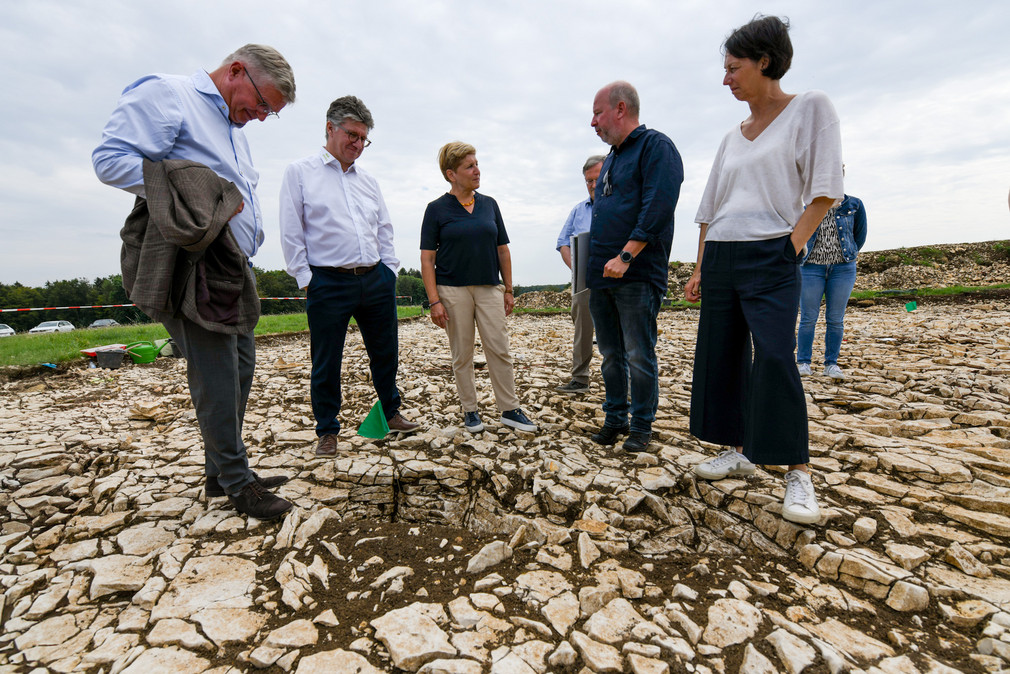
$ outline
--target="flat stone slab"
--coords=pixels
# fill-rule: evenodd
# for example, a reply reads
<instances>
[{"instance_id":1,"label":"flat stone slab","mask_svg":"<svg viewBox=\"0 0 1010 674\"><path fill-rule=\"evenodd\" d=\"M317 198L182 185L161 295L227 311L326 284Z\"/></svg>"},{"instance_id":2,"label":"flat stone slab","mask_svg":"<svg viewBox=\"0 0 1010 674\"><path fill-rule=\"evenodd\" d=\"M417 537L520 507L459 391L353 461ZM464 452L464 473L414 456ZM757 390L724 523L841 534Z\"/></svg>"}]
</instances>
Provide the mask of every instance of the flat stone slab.
<instances>
[{"instance_id":1,"label":"flat stone slab","mask_svg":"<svg viewBox=\"0 0 1010 674\"><path fill-rule=\"evenodd\" d=\"M165 593L152 610L151 619L155 621L165 618L186 618L202 610L213 608L246 608L252 605L251 593L256 583L256 565L254 561L228 556L209 556L193 558L187 561L180 572L170 583Z\"/></svg>"}]
</instances>

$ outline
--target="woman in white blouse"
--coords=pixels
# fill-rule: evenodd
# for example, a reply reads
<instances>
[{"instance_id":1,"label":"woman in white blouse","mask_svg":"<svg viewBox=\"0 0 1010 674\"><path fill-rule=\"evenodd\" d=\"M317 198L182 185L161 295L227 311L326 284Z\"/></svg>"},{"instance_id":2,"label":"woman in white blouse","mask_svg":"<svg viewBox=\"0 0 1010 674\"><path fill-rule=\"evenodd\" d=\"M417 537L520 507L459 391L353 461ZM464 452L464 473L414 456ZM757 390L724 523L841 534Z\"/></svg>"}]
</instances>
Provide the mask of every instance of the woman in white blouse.
<instances>
[{"instance_id":1,"label":"woman in white blouse","mask_svg":"<svg viewBox=\"0 0 1010 674\"><path fill-rule=\"evenodd\" d=\"M751 114L725 136L716 156L696 219L700 226L698 262L684 293L689 302L703 299L695 354L690 429L698 439L729 447L717 457L695 466L696 476L711 480L754 473L755 464L787 466L783 518L809 524L821 518L808 468L809 461L806 402L794 359L796 318L800 293L799 261L806 243L830 207L843 196L839 123L832 105L821 91L787 95L779 82L790 66L793 52L786 23L777 17L759 17L731 33L724 46L725 84L737 100L747 102Z\"/></svg>"}]
</instances>

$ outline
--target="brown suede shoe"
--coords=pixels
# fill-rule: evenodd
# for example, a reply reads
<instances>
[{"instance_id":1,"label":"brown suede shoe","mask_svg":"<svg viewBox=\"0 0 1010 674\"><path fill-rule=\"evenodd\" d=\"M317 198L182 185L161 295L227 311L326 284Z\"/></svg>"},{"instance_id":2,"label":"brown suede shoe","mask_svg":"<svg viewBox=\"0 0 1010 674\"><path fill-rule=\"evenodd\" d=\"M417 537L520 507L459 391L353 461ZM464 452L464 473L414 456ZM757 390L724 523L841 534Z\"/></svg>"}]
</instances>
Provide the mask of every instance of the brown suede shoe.
<instances>
[{"instance_id":1,"label":"brown suede shoe","mask_svg":"<svg viewBox=\"0 0 1010 674\"><path fill-rule=\"evenodd\" d=\"M391 432L412 433L420 429L420 424L410 421L405 418L398 412L386 422L387 423Z\"/></svg>"},{"instance_id":2,"label":"brown suede shoe","mask_svg":"<svg viewBox=\"0 0 1010 674\"><path fill-rule=\"evenodd\" d=\"M326 434L320 437L315 452L316 456L335 456L337 451L337 434Z\"/></svg>"},{"instance_id":3,"label":"brown suede shoe","mask_svg":"<svg viewBox=\"0 0 1010 674\"><path fill-rule=\"evenodd\" d=\"M292 503L276 496L262 487L254 480L245 486L237 495L230 495L229 500L238 511L250 517L261 520L271 520L281 516L293 507Z\"/></svg>"},{"instance_id":4,"label":"brown suede shoe","mask_svg":"<svg viewBox=\"0 0 1010 674\"><path fill-rule=\"evenodd\" d=\"M290 477L283 475L261 477L254 472L252 474L255 481L262 487L269 490L286 483ZM221 497L226 496L226 493L220 485L216 476L206 476L205 491L207 497Z\"/></svg>"}]
</instances>

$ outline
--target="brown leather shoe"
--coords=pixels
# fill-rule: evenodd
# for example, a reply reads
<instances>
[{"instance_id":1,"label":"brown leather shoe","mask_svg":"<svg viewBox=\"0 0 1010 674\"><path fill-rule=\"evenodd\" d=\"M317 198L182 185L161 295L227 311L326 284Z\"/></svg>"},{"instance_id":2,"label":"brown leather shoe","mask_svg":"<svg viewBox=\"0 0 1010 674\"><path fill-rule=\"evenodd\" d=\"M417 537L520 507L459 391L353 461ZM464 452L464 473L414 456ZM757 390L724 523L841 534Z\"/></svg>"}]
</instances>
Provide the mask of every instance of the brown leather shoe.
<instances>
[{"instance_id":1,"label":"brown leather shoe","mask_svg":"<svg viewBox=\"0 0 1010 674\"><path fill-rule=\"evenodd\" d=\"M276 496L253 481L245 486L237 495L230 495L229 500L238 511L250 517L261 520L270 520L280 517L293 507L292 503Z\"/></svg>"},{"instance_id":2,"label":"brown leather shoe","mask_svg":"<svg viewBox=\"0 0 1010 674\"><path fill-rule=\"evenodd\" d=\"M255 481L262 487L269 490L286 483L290 477L283 475L261 477L254 472L252 474ZM216 476L206 476L205 491L207 497L221 497L226 496L226 493L220 485Z\"/></svg>"},{"instance_id":3,"label":"brown leather shoe","mask_svg":"<svg viewBox=\"0 0 1010 674\"><path fill-rule=\"evenodd\" d=\"M387 421L390 432L411 433L419 430L420 424L410 421L405 418L398 412Z\"/></svg>"},{"instance_id":4,"label":"brown leather shoe","mask_svg":"<svg viewBox=\"0 0 1010 674\"><path fill-rule=\"evenodd\" d=\"M335 456L337 452L337 434L326 434L320 437L315 452L316 456Z\"/></svg>"}]
</instances>

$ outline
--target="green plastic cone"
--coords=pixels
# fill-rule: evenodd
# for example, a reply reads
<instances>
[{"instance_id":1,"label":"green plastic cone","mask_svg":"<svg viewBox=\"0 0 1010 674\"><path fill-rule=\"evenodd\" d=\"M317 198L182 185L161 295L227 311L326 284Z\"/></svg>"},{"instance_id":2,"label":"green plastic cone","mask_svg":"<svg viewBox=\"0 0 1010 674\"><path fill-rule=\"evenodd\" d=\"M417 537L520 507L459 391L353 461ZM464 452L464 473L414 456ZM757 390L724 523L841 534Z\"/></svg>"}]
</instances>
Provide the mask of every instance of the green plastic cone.
<instances>
[{"instance_id":1,"label":"green plastic cone","mask_svg":"<svg viewBox=\"0 0 1010 674\"><path fill-rule=\"evenodd\" d=\"M380 402L376 401L365 419L358 428L357 434L364 437L372 439L379 439L384 438L390 431L385 415Z\"/></svg>"}]
</instances>

